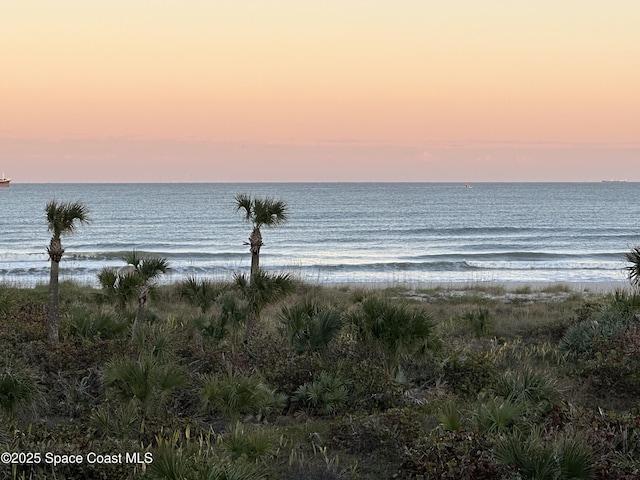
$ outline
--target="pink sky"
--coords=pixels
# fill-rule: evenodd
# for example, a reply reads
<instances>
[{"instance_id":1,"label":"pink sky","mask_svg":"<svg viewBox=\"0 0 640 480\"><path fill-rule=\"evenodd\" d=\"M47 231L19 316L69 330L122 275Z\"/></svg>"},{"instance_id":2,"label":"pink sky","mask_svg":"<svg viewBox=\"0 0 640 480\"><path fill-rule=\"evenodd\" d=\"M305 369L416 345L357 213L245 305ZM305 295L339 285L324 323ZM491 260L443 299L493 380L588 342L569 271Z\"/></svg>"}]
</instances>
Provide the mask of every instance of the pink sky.
<instances>
[{"instance_id":1,"label":"pink sky","mask_svg":"<svg viewBox=\"0 0 640 480\"><path fill-rule=\"evenodd\" d=\"M46 2L25 0L0 7L0 25L4 46L0 68L0 170L19 182L204 181L598 181L602 179L640 179L640 2L582 0L523 2L462 0L457 2L333 0L321 2L294 0L219 2L196 0L86 2L81 0Z\"/></svg>"}]
</instances>

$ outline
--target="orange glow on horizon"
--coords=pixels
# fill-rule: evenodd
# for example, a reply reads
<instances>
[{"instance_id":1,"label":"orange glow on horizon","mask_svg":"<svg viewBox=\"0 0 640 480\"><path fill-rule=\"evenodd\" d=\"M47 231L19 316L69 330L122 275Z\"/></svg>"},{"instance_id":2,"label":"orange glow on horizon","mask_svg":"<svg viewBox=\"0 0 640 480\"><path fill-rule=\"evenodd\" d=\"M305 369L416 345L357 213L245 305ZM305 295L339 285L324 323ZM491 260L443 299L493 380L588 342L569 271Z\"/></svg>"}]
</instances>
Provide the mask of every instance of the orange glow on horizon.
<instances>
[{"instance_id":1,"label":"orange glow on horizon","mask_svg":"<svg viewBox=\"0 0 640 480\"><path fill-rule=\"evenodd\" d=\"M0 81L0 143L17 138L63 139L67 138L168 139L187 141L310 144L347 139L356 143L424 146L469 140L480 142L540 142L621 144L640 142L640 50L640 2L623 0L609 5L594 0L558 2L547 0L524 6L521 2L463 0L452 5L410 0L401 4L358 1L295 2L291 0L231 2L169 1L156 4L136 1L88 2L69 0L48 4L27 0L3 7L0 25L6 46ZM0 160L10 162L8 154L0 153Z\"/></svg>"}]
</instances>

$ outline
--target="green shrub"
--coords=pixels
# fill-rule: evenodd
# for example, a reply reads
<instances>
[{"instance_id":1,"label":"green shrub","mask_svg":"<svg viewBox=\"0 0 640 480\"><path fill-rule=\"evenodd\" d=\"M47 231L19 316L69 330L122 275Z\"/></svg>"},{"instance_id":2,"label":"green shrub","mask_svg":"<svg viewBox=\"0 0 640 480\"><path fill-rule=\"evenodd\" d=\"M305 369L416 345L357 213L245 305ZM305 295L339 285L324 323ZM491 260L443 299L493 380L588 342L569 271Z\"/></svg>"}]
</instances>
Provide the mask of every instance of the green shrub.
<instances>
[{"instance_id":1,"label":"green shrub","mask_svg":"<svg viewBox=\"0 0 640 480\"><path fill-rule=\"evenodd\" d=\"M228 335L228 329L226 317L222 316L216 318L216 316L202 314L193 318L193 325L200 334L204 338L215 344L219 343Z\"/></svg>"},{"instance_id":2,"label":"green shrub","mask_svg":"<svg viewBox=\"0 0 640 480\"><path fill-rule=\"evenodd\" d=\"M600 321L594 320L589 320L581 322L568 328L560 342L560 350L575 355L592 356L595 352L594 343L609 339L624 331L628 328L628 324L619 318L611 319L604 318Z\"/></svg>"},{"instance_id":3,"label":"green shrub","mask_svg":"<svg viewBox=\"0 0 640 480\"><path fill-rule=\"evenodd\" d=\"M39 390L38 385L33 374L23 367L13 364L0 367L0 407L5 415L12 417L21 411L25 411L32 407L39 396Z\"/></svg>"},{"instance_id":4,"label":"green shrub","mask_svg":"<svg viewBox=\"0 0 640 480\"><path fill-rule=\"evenodd\" d=\"M620 395L633 396L640 394L640 327L632 327L610 339L601 339L594 344L595 353L592 358L586 360L580 365L582 369L582 375L590 379L591 383L604 393L613 391Z\"/></svg>"},{"instance_id":5,"label":"green shrub","mask_svg":"<svg viewBox=\"0 0 640 480\"><path fill-rule=\"evenodd\" d=\"M398 478L411 478L463 480L493 480L505 478L514 478L510 475L510 468L497 462L492 454L493 442L491 436L474 431L444 431L436 429L424 437L417 439L416 443L403 450L401 472Z\"/></svg>"},{"instance_id":6,"label":"green shrub","mask_svg":"<svg viewBox=\"0 0 640 480\"><path fill-rule=\"evenodd\" d=\"M475 398L479 392L492 386L497 375L494 357L489 353L477 351L464 351L462 352L454 352L443 360L440 367L443 379L452 389L457 394L469 397Z\"/></svg>"},{"instance_id":7,"label":"green shrub","mask_svg":"<svg viewBox=\"0 0 640 480\"><path fill-rule=\"evenodd\" d=\"M231 371L223 376L208 376L204 378L202 392L202 399L206 410L221 413L231 420L237 420L240 415L251 414L260 416L267 415L273 411L283 410L287 398L265 385L259 377L250 377Z\"/></svg>"},{"instance_id":8,"label":"green shrub","mask_svg":"<svg viewBox=\"0 0 640 480\"><path fill-rule=\"evenodd\" d=\"M90 422L103 436L112 435L118 438L131 438L134 431L140 431L142 420L140 416L138 407L135 402L131 401L117 406L113 410L104 405L100 406L94 410L90 416Z\"/></svg>"},{"instance_id":9,"label":"green shrub","mask_svg":"<svg viewBox=\"0 0 640 480\"><path fill-rule=\"evenodd\" d=\"M180 297L199 309L203 314L207 312L215 302L217 297L228 285L219 286L208 280L204 279L198 279L192 276L190 276L178 284L178 293Z\"/></svg>"}]
</instances>

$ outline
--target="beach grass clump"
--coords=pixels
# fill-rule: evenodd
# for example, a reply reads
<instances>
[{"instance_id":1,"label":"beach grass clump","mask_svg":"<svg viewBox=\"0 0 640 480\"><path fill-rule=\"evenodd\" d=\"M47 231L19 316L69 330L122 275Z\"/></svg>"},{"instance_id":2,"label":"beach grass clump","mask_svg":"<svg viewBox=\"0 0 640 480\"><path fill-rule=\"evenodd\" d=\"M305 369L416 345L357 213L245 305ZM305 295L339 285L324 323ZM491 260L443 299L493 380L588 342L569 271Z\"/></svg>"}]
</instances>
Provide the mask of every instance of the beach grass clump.
<instances>
[{"instance_id":1,"label":"beach grass clump","mask_svg":"<svg viewBox=\"0 0 640 480\"><path fill-rule=\"evenodd\" d=\"M506 371L497 377L493 387L495 394L503 398L512 400L534 406L542 404L551 407L562 398L557 379L546 372L535 368L530 365L524 365L523 367Z\"/></svg>"},{"instance_id":2,"label":"beach grass clump","mask_svg":"<svg viewBox=\"0 0 640 480\"><path fill-rule=\"evenodd\" d=\"M480 431L490 433L497 433L510 431L519 424L523 423L523 416L525 412L525 407L523 403L510 398L503 398L495 397L477 404L475 411L473 413L473 419L474 423Z\"/></svg>"},{"instance_id":3,"label":"beach grass clump","mask_svg":"<svg viewBox=\"0 0 640 480\"><path fill-rule=\"evenodd\" d=\"M520 478L535 480L567 480L571 479L582 480L594 479L593 454L591 449L584 439L577 436L566 436L554 439L536 427L527 432L522 432L515 430L505 435L498 440L494 449L495 455L500 463L516 466Z\"/></svg>"},{"instance_id":4,"label":"beach grass clump","mask_svg":"<svg viewBox=\"0 0 640 480\"><path fill-rule=\"evenodd\" d=\"M486 336L492 332L494 322L490 312L487 308L481 307L466 313L462 318L477 337Z\"/></svg>"},{"instance_id":5,"label":"beach grass clump","mask_svg":"<svg viewBox=\"0 0 640 480\"><path fill-rule=\"evenodd\" d=\"M6 317L11 313L13 308L15 304L15 299L10 290L0 287L0 317Z\"/></svg>"},{"instance_id":6,"label":"beach grass clump","mask_svg":"<svg viewBox=\"0 0 640 480\"><path fill-rule=\"evenodd\" d=\"M456 402L450 400L442 405L436 412L436 415L441 424L442 428L447 431L451 431L455 432L460 430L462 425L461 420L460 410Z\"/></svg>"},{"instance_id":7,"label":"beach grass clump","mask_svg":"<svg viewBox=\"0 0 640 480\"><path fill-rule=\"evenodd\" d=\"M250 462L255 462L274 453L276 447L276 443L272 437L264 430L257 430L249 431L241 422L237 421L227 433L222 436L221 442L223 446L229 453L234 462L241 458L248 460Z\"/></svg>"}]
</instances>

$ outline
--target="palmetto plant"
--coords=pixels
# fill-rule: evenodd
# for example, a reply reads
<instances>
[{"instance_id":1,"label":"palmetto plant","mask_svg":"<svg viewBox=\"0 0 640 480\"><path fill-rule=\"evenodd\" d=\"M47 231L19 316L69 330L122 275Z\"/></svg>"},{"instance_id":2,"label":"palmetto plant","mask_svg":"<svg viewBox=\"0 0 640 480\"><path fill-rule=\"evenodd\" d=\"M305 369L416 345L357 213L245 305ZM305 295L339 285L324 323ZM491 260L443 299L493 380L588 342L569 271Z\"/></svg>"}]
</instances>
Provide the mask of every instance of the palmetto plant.
<instances>
[{"instance_id":1,"label":"palmetto plant","mask_svg":"<svg viewBox=\"0 0 640 480\"><path fill-rule=\"evenodd\" d=\"M382 350L386 355L389 372L397 365L403 355L423 353L430 347L436 347L439 343L433 338L434 322L430 314L422 309L412 309L406 305L375 297L365 299L362 303L360 310L350 316L351 321L356 325L362 338L373 346Z\"/></svg>"},{"instance_id":2,"label":"palmetto plant","mask_svg":"<svg viewBox=\"0 0 640 480\"><path fill-rule=\"evenodd\" d=\"M239 211L244 210L245 220L253 225L253 229L248 242L252 256L251 265L251 273L252 277L259 269L259 258L260 250L263 245L261 231L261 226L271 227L286 223L288 216L288 205L282 200L277 200L269 197L261 198L253 198L249 195L242 193L235 196L236 209Z\"/></svg>"},{"instance_id":3,"label":"palmetto plant","mask_svg":"<svg viewBox=\"0 0 640 480\"><path fill-rule=\"evenodd\" d=\"M163 363L153 356L144 355L136 359L121 357L115 358L108 362L105 368L105 383L107 387L113 390L124 400L136 400L143 406L148 406L154 401L162 402L177 388L184 386L187 382L184 370L178 365L171 363Z\"/></svg>"},{"instance_id":4,"label":"palmetto plant","mask_svg":"<svg viewBox=\"0 0 640 480\"><path fill-rule=\"evenodd\" d=\"M497 378L494 390L497 395L530 405L537 405L542 403L552 405L560 399L560 390L557 380L553 377L526 364L524 367L514 371L507 371Z\"/></svg>"},{"instance_id":5,"label":"palmetto plant","mask_svg":"<svg viewBox=\"0 0 640 480\"><path fill-rule=\"evenodd\" d=\"M289 307L283 307L279 316L284 328L287 337L298 354L320 351L326 347L340 329L342 325L342 318L338 311L330 307L318 305L311 301L306 301Z\"/></svg>"},{"instance_id":6,"label":"palmetto plant","mask_svg":"<svg viewBox=\"0 0 640 480\"><path fill-rule=\"evenodd\" d=\"M135 298L137 302L137 309L132 331L134 337L138 325L144 320L145 307L155 284L156 279L162 274L167 272L169 268L168 259L154 256L144 256L135 250L122 257L129 267L117 271L111 268L105 268L99 273L98 278L106 298L116 301L122 309Z\"/></svg>"},{"instance_id":7,"label":"palmetto plant","mask_svg":"<svg viewBox=\"0 0 640 480\"><path fill-rule=\"evenodd\" d=\"M85 224L90 222L88 208L80 202L66 202L60 203L55 200L51 200L46 204L45 211L49 231L52 235L47 251L51 263L48 302L48 338L50 342L55 343L59 342L59 265L65 250L62 246L61 237L75 232L78 223Z\"/></svg>"},{"instance_id":8,"label":"palmetto plant","mask_svg":"<svg viewBox=\"0 0 640 480\"><path fill-rule=\"evenodd\" d=\"M270 388L259 378L255 376L245 376L237 372L229 371L225 376L209 376L204 379L202 393L202 397L205 408L210 411L220 412L228 418L234 420L238 419L240 415L249 414L266 414L275 409L282 408L287 398Z\"/></svg>"},{"instance_id":9,"label":"palmetto plant","mask_svg":"<svg viewBox=\"0 0 640 480\"><path fill-rule=\"evenodd\" d=\"M349 398L349 391L346 380L338 373L331 373L323 370L315 377L313 382L309 382L302 385L295 391L294 397L308 408L321 414L333 414L339 411L347 402Z\"/></svg>"},{"instance_id":10,"label":"palmetto plant","mask_svg":"<svg viewBox=\"0 0 640 480\"><path fill-rule=\"evenodd\" d=\"M28 408L36 399L39 394L39 390L34 376L28 370L11 365L6 365L4 368L0 367L0 408L4 414L11 416L15 415L20 409Z\"/></svg>"},{"instance_id":11,"label":"palmetto plant","mask_svg":"<svg viewBox=\"0 0 640 480\"><path fill-rule=\"evenodd\" d=\"M289 274L271 274L259 268L250 278L243 274L236 274L234 277L234 283L236 287L241 293L248 305L247 323L245 337L247 341L251 334L255 324L259 319L260 312L267 304L277 301L292 291L294 287L294 283Z\"/></svg>"},{"instance_id":12,"label":"palmetto plant","mask_svg":"<svg viewBox=\"0 0 640 480\"><path fill-rule=\"evenodd\" d=\"M186 300L191 304L199 308L202 314L207 312L215 302L217 297L224 289L224 287L218 288L213 282L206 280L200 280L192 276L190 276L179 284L179 293L180 297Z\"/></svg>"}]
</instances>

